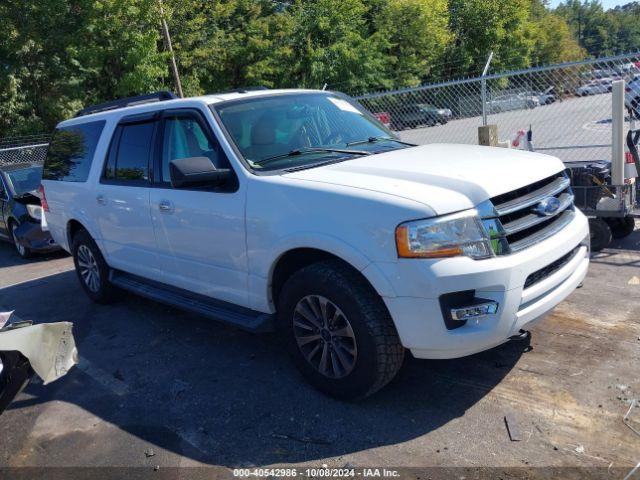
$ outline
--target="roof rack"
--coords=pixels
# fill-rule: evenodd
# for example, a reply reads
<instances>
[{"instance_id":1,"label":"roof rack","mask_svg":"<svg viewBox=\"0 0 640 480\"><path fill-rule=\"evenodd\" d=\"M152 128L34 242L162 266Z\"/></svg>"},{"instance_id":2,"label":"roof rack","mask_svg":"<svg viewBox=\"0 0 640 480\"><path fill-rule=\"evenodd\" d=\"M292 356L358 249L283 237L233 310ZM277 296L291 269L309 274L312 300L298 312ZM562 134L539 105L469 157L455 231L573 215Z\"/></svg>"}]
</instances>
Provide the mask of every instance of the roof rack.
<instances>
[{"instance_id":1,"label":"roof rack","mask_svg":"<svg viewBox=\"0 0 640 480\"><path fill-rule=\"evenodd\" d=\"M156 92L132 97L128 97L112 101L87 107L79 111L74 117L78 117L100 112L131 106L164 101L178 98L175 94L169 91L160 91Z\"/></svg>"}]
</instances>

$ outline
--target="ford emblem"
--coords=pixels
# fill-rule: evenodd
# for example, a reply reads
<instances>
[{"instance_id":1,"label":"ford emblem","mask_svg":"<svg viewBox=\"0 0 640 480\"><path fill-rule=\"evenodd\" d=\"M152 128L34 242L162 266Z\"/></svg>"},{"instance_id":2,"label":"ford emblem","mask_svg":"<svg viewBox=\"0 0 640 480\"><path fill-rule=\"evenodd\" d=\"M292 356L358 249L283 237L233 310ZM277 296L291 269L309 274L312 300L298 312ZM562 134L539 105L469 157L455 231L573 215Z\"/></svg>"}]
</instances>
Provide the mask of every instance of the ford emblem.
<instances>
[{"instance_id":1,"label":"ford emblem","mask_svg":"<svg viewBox=\"0 0 640 480\"><path fill-rule=\"evenodd\" d=\"M551 196L544 199L536 205L533 209L535 213L541 216L549 216L553 215L557 212L560 207L560 200L555 197Z\"/></svg>"}]
</instances>

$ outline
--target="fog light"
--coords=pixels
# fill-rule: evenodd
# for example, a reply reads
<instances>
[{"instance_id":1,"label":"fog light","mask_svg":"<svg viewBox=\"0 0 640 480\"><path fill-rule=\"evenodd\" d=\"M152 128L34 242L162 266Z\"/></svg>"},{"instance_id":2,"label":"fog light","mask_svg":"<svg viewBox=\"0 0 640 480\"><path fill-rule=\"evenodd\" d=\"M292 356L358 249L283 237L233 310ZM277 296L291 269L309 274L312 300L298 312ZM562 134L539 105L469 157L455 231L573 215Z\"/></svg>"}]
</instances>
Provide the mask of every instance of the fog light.
<instances>
[{"instance_id":1,"label":"fog light","mask_svg":"<svg viewBox=\"0 0 640 480\"><path fill-rule=\"evenodd\" d=\"M480 303L459 308L452 308L450 311L451 319L459 321L465 321L471 319L483 317L497 312L499 304L494 301L483 301Z\"/></svg>"}]
</instances>

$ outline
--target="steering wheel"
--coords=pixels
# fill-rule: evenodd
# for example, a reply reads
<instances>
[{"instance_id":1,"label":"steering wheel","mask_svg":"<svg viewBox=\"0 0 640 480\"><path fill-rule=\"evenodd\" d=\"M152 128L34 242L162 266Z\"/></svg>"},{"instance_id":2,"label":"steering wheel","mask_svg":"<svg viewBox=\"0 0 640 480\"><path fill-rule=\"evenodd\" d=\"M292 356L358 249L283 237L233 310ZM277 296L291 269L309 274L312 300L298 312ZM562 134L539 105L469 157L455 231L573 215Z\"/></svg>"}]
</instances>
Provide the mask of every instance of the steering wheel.
<instances>
[{"instance_id":1,"label":"steering wheel","mask_svg":"<svg viewBox=\"0 0 640 480\"><path fill-rule=\"evenodd\" d=\"M323 143L331 145L332 144L344 143L343 137L341 132L336 131L330 131L323 139Z\"/></svg>"}]
</instances>

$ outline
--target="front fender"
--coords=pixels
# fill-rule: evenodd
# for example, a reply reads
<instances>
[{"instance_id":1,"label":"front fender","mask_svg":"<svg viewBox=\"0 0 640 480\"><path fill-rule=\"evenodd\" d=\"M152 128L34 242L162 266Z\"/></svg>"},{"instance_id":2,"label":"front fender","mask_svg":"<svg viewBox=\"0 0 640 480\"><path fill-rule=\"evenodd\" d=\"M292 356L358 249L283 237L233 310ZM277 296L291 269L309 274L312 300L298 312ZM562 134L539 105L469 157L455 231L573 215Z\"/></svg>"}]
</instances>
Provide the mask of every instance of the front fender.
<instances>
[{"instance_id":1,"label":"front fender","mask_svg":"<svg viewBox=\"0 0 640 480\"><path fill-rule=\"evenodd\" d=\"M275 267L284 254L290 251L303 248L320 250L339 258L352 266L362 273L379 295L389 297L395 297L395 292L389 281L369 258L353 246L343 240L325 233L315 232L301 232L283 237L279 242L266 252L255 255L250 263L249 287L251 308L272 313L276 310L271 300L270 290Z\"/></svg>"}]
</instances>

